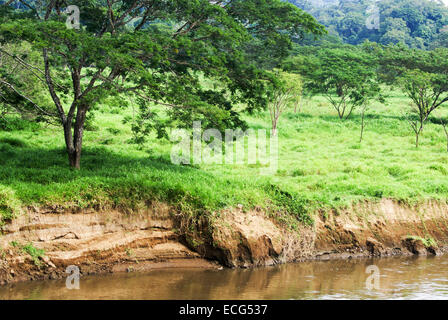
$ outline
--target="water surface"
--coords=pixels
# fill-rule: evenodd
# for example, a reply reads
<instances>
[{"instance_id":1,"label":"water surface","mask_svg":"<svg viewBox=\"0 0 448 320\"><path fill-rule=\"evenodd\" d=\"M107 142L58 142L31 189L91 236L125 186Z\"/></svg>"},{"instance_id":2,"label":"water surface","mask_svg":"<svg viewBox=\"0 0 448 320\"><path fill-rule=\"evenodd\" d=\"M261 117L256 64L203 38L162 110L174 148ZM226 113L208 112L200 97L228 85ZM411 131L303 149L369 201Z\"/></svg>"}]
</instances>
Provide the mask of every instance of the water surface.
<instances>
[{"instance_id":1,"label":"water surface","mask_svg":"<svg viewBox=\"0 0 448 320\"><path fill-rule=\"evenodd\" d=\"M170 299L376 299L448 299L448 256L427 258L411 258L363 259L308 262L265 268L242 270L217 270L183 269L157 270L146 273L131 273L81 277L80 290L68 290L65 285L65 280L52 280L21 283L0 287L0 299ZM365 285L370 274L366 273L367 266L376 265L380 271L379 288L371 290Z\"/></svg>"}]
</instances>

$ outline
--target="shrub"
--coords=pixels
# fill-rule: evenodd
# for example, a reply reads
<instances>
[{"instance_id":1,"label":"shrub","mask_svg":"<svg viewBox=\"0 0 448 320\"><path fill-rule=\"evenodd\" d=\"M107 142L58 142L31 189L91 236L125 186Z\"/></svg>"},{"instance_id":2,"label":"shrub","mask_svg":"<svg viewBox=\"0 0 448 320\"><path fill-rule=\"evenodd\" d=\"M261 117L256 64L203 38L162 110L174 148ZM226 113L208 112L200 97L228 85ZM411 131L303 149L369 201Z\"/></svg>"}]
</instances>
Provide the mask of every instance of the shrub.
<instances>
[{"instance_id":1,"label":"shrub","mask_svg":"<svg viewBox=\"0 0 448 320\"><path fill-rule=\"evenodd\" d=\"M110 133L114 135L118 135L121 131L120 129L112 128L107 128L106 130Z\"/></svg>"},{"instance_id":2,"label":"shrub","mask_svg":"<svg viewBox=\"0 0 448 320\"><path fill-rule=\"evenodd\" d=\"M39 258L44 256L45 255L45 251L43 249L39 249L34 246L30 241L27 245L23 245L16 241L12 241L10 244L14 247L17 248L24 253L27 253L32 259L35 265L40 267L42 263L39 259Z\"/></svg>"},{"instance_id":3,"label":"shrub","mask_svg":"<svg viewBox=\"0 0 448 320\"><path fill-rule=\"evenodd\" d=\"M10 221L20 213L20 207L21 209L20 203L15 196L14 191L9 188L0 185L0 226L4 224L6 221Z\"/></svg>"},{"instance_id":4,"label":"shrub","mask_svg":"<svg viewBox=\"0 0 448 320\"><path fill-rule=\"evenodd\" d=\"M407 239L409 239L421 241L426 248L435 247L439 246L438 245L436 241L432 238L430 237L424 238L417 236L408 236Z\"/></svg>"}]
</instances>

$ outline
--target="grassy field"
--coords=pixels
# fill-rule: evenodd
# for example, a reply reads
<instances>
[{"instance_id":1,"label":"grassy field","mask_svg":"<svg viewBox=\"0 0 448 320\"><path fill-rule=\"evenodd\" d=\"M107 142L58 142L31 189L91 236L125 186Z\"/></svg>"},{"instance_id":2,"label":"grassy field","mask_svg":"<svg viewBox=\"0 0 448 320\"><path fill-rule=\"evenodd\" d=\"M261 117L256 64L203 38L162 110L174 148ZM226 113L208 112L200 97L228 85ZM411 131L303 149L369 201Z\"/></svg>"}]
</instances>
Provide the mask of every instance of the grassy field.
<instances>
[{"instance_id":1,"label":"grassy field","mask_svg":"<svg viewBox=\"0 0 448 320\"><path fill-rule=\"evenodd\" d=\"M323 97L316 97L305 104L300 112L285 113L279 124L279 169L275 176L258 176L258 166L203 165L199 166L176 166L170 163L171 141L152 139L142 147L128 142L132 136L129 126L122 123L123 118L133 112L115 107L103 107L96 115L92 128L85 133L81 171L70 170L64 148L62 131L59 127L17 124L8 130L0 130L0 211L5 219L19 213L21 207L29 205L55 205L66 207L120 208L126 210L133 210L152 200L167 202L184 212L197 215L243 204L246 208L259 206L271 212L288 212L289 221L312 222L312 212L318 208L340 207L364 199L392 198L412 202L427 199L448 199L448 155L445 135L441 126L429 121L425 129L419 150L415 148L413 132L401 113L409 108L409 101L398 92L391 92L386 105L374 103L368 112L364 142L359 143L360 117L357 112L348 121L341 121ZM251 127L269 129L269 114L265 113L246 118ZM447 115L446 110L439 110L433 116L438 117Z\"/></svg>"}]
</instances>

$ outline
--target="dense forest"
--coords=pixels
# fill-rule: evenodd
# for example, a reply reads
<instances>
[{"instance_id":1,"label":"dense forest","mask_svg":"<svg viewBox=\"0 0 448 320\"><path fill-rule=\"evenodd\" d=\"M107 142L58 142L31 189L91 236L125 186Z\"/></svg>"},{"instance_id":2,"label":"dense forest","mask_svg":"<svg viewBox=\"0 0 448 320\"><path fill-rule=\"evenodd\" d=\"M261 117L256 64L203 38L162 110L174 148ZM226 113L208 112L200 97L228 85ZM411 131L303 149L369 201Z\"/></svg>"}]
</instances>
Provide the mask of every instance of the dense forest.
<instances>
[{"instance_id":1,"label":"dense forest","mask_svg":"<svg viewBox=\"0 0 448 320\"><path fill-rule=\"evenodd\" d=\"M310 13L321 23L327 27L329 34L325 39L335 42L341 41L351 44L359 44L367 40L383 44L392 44L403 43L412 48L420 48L424 49L448 46L448 8L440 0L383 0L379 1L363 0L320 1L304 0L288 0L300 8ZM375 13L375 8L379 12L379 29L375 28L371 29L367 27L366 22L371 15Z\"/></svg>"}]
</instances>

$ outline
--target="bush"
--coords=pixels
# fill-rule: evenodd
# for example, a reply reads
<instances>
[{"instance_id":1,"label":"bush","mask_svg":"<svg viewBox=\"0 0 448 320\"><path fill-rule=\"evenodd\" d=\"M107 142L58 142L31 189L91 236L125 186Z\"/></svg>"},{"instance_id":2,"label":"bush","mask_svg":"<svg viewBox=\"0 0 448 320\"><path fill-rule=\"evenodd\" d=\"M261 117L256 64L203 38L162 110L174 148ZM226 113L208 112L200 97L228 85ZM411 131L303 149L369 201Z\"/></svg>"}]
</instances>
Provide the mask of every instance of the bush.
<instances>
[{"instance_id":1,"label":"bush","mask_svg":"<svg viewBox=\"0 0 448 320\"><path fill-rule=\"evenodd\" d=\"M106 130L110 133L114 135L117 135L122 132L121 131L120 129L112 128L107 128Z\"/></svg>"},{"instance_id":2,"label":"bush","mask_svg":"<svg viewBox=\"0 0 448 320\"><path fill-rule=\"evenodd\" d=\"M416 240L421 241L426 248L434 247L438 247L437 241L430 237L424 238L417 236L408 236L407 239Z\"/></svg>"},{"instance_id":3,"label":"bush","mask_svg":"<svg viewBox=\"0 0 448 320\"><path fill-rule=\"evenodd\" d=\"M13 240L10 244L24 253L27 253L32 259L35 265L39 267L43 264L41 262L39 259L45 255L45 251L43 249L39 249L35 247L34 246L31 242L27 244L23 245L21 243L14 241Z\"/></svg>"},{"instance_id":4,"label":"bush","mask_svg":"<svg viewBox=\"0 0 448 320\"><path fill-rule=\"evenodd\" d=\"M7 221L9 221L16 217L20 212L21 208L20 203L15 196L14 191L7 187L0 185L0 226L4 224Z\"/></svg>"}]
</instances>

